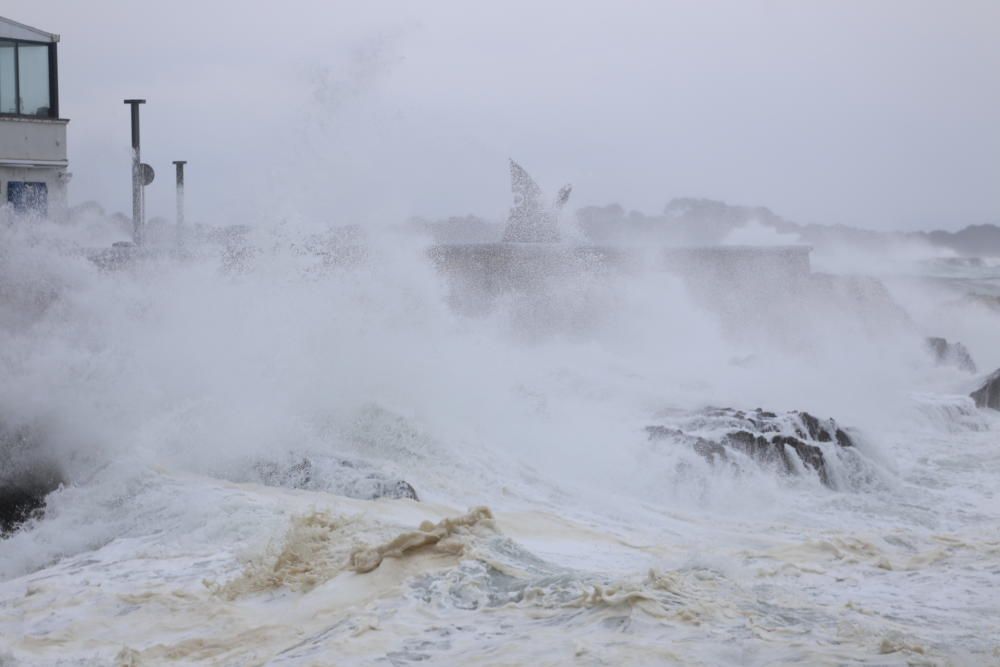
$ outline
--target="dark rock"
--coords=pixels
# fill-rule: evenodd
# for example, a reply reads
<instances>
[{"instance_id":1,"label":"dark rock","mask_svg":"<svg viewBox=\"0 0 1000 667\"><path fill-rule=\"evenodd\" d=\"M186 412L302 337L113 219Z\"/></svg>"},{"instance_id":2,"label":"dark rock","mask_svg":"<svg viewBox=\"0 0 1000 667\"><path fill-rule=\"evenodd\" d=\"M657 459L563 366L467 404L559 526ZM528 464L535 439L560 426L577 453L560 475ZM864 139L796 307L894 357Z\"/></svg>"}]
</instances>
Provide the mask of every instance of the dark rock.
<instances>
[{"instance_id":1,"label":"dark rock","mask_svg":"<svg viewBox=\"0 0 1000 667\"><path fill-rule=\"evenodd\" d=\"M651 441L670 440L688 446L711 463L732 462L729 452L735 451L763 465L777 469L785 474L793 474L804 468L815 471L822 483L832 487L833 483L823 449L818 443L834 443L841 448L852 448L854 443L851 437L832 420L822 420L806 412L793 412L778 414L759 409L750 412L712 407L693 413L666 413L661 416L674 418L675 426L656 425L645 428Z\"/></svg>"},{"instance_id":2,"label":"dark rock","mask_svg":"<svg viewBox=\"0 0 1000 667\"><path fill-rule=\"evenodd\" d=\"M823 483L829 485L830 483L822 451L818 446L810 445L795 437L778 435L771 436L770 439L744 431L738 431L726 435L723 440L724 444L739 451L760 462L770 465L775 465L785 473L794 473L797 469L788 451L793 450L804 465L816 471Z\"/></svg>"},{"instance_id":3,"label":"dark rock","mask_svg":"<svg viewBox=\"0 0 1000 667\"><path fill-rule=\"evenodd\" d=\"M57 489L62 482L60 477L50 470L38 470L18 478L5 481L0 488L0 535L10 533L28 520L42 518L48 494Z\"/></svg>"},{"instance_id":4,"label":"dark rock","mask_svg":"<svg viewBox=\"0 0 1000 667\"><path fill-rule=\"evenodd\" d=\"M984 408L990 408L996 410L1000 410L1000 369L989 375L981 387L970 395L977 407Z\"/></svg>"},{"instance_id":5,"label":"dark rock","mask_svg":"<svg viewBox=\"0 0 1000 667\"><path fill-rule=\"evenodd\" d=\"M11 532L28 520L42 518L48 494L57 489L63 484L63 479L57 468L46 463L34 463L20 466L15 470L7 470L0 474L0 535Z\"/></svg>"},{"instance_id":6,"label":"dark rock","mask_svg":"<svg viewBox=\"0 0 1000 667\"><path fill-rule=\"evenodd\" d=\"M705 458L711 463L715 463L717 458L719 462L727 460L726 450L722 445L703 438L697 438L693 445L695 452Z\"/></svg>"},{"instance_id":7,"label":"dark rock","mask_svg":"<svg viewBox=\"0 0 1000 667\"><path fill-rule=\"evenodd\" d=\"M416 491L409 483L404 480L389 480L372 477L368 477L373 493L373 497L378 498L383 497L397 499L410 499L415 501L419 501Z\"/></svg>"},{"instance_id":8,"label":"dark rock","mask_svg":"<svg viewBox=\"0 0 1000 667\"><path fill-rule=\"evenodd\" d=\"M35 434L26 429L9 429L0 423L0 535L10 533L29 520L43 516L47 495L61 486L64 482L63 474L58 466L42 452L42 448Z\"/></svg>"},{"instance_id":9,"label":"dark rock","mask_svg":"<svg viewBox=\"0 0 1000 667\"><path fill-rule=\"evenodd\" d=\"M693 450L711 463L727 461L726 449L720 444L704 438L690 436L677 429L673 429L663 426L650 426L646 428L650 440L663 439L687 440Z\"/></svg>"},{"instance_id":10,"label":"dark rock","mask_svg":"<svg viewBox=\"0 0 1000 667\"><path fill-rule=\"evenodd\" d=\"M977 368L966 347L961 342L949 343L945 338L935 337L928 337L925 342L926 346L938 365L952 366L969 373L975 373Z\"/></svg>"},{"instance_id":11,"label":"dark rock","mask_svg":"<svg viewBox=\"0 0 1000 667\"><path fill-rule=\"evenodd\" d=\"M790 465L786 454L782 448L773 445L766 437L745 431L737 431L727 434L722 441L724 445L736 449L761 462L768 463L775 463L779 462L786 466Z\"/></svg>"},{"instance_id":12,"label":"dark rock","mask_svg":"<svg viewBox=\"0 0 1000 667\"><path fill-rule=\"evenodd\" d=\"M831 439L828 432L820 427L819 420L815 417L807 413L801 413L800 419L805 428L807 433L810 438L824 442L828 442Z\"/></svg>"},{"instance_id":13,"label":"dark rock","mask_svg":"<svg viewBox=\"0 0 1000 667\"><path fill-rule=\"evenodd\" d=\"M793 472L793 464L788 455L788 447L796 453L803 464L817 472L822 482L826 485L831 485L822 449L817 446L808 444L796 438L785 436L776 436L771 439L772 446L781 449L786 472Z\"/></svg>"},{"instance_id":14,"label":"dark rock","mask_svg":"<svg viewBox=\"0 0 1000 667\"><path fill-rule=\"evenodd\" d=\"M796 428L797 435L801 438L806 438L820 442L834 442L843 447L850 447L854 445L850 437L844 430L840 429L832 419L823 421L806 412L794 412L801 424L801 428Z\"/></svg>"}]
</instances>

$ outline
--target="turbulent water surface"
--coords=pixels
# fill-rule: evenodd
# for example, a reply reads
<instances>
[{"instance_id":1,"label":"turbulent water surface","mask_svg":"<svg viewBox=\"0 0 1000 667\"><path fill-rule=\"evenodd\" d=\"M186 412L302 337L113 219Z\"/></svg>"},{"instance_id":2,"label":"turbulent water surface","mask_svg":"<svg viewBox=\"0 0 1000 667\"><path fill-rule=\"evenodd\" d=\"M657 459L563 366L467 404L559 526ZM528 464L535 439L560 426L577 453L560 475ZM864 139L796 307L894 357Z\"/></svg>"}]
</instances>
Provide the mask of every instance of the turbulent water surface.
<instances>
[{"instance_id":1,"label":"turbulent water surface","mask_svg":"<svg viewBox=\"0 0 1000 667\"><path fill-rule=\"evenodd\" d=\"M462 314L449 301L449 283L413 239L373 234L361 252L321 252L288 231L262 234L237 253L208 246L183 260L155 256L115 270L101 269L54 232L6 230L0 245L0 414L6 482L47 471L62 481L43 512L0 540L0 665L207 665L618 664L1000 664L1000 413L975 408L968 396L978 378L999 366L996 265L922 262L883 276L879 293L853 287L828 300L751 290L735 311L668 272L589 273L501 297L485 312ZM795 436L800 411L837 422L853 444L802 436L824 456L824 476L797 458L762 460L723 441L734 430L760 428L767 438ZM978 376L933 361L923 341L926 335L962 340L978 363Z\"/></svg>"}]
</instances>

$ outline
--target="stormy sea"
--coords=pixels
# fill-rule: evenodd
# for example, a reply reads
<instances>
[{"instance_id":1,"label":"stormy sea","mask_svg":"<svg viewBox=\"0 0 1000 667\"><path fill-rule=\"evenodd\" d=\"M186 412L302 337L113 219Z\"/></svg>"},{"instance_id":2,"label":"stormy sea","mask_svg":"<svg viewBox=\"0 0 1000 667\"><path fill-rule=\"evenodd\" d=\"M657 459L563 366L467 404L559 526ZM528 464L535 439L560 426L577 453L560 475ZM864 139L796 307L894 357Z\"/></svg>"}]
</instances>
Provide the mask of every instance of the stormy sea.
<instances>
[{"instance_id":1,"label":"stormy sea","mask_svg":"<svg viewBox=\"0 0 1000 667\"><path fill-rule=\"evenodd\" d=\"M664 219L614 221L614 209L580 211L548 238L556 211L500 223L458 219L357 228L300 224L190 231L179 245L168 227L144 249L109 242L128 235L95 213L71 226L42 221L0 228L0 665L698 665L1000 665L1000 387L1000 259L964 255L921 238L884 237L877 244L804 236L757 214L712 228L710 205L695 225L718 236L681 244L657 230L680 228L700 203L678 202Z\"/></svg>"}]
</instances>

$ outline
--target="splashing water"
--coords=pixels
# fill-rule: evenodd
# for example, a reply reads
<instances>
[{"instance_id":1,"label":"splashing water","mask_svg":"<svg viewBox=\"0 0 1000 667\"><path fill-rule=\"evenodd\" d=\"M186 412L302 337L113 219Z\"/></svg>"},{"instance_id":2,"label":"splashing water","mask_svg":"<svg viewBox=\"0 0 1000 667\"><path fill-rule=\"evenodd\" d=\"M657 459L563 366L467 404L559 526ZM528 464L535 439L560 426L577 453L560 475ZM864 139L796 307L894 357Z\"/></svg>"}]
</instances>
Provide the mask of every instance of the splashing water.
<instances>
[{"instance_id":1,"label":"splashing water","mask_svg":"<svg viewBox=\"0 0 1000 667\"><path fill-rule=\"evenodd\" d=\"M453 309L450 277L436 270L422 241L396 229L351 236L287 228L252 231L241 247L193 243L189 257L152 256L116 270L100 269L59 226L0 229L0 430L7 478L44 468L57 475L43 512L0 541L0 658L13 664L92 663L314 664L334 654L344 664L435 662L492 664L765 663L983 664L997 659L998 524L996 418L963 399L970 377L934 365L923 347L925 317L942 303L937 292L859 281L838 283L824 300L790 288L712 295L669 272L589 270L502 295L485 311L469 316ZM646 427L664 423L690 439L720 439L727 431L704 416L706 407L831 415L857 439L849 455L817 441L831 472L826 484L806 466L780 470L741 455L719 466L682 438L651 440ZM379 552L379 566L350 569L350 555ZM987 316L971 305L955 317L978 327ZM416 497L383 492L399 481L411 485ZM990 357L978 340L968 340L973 357Z\"/></svg>"}]
</instances>

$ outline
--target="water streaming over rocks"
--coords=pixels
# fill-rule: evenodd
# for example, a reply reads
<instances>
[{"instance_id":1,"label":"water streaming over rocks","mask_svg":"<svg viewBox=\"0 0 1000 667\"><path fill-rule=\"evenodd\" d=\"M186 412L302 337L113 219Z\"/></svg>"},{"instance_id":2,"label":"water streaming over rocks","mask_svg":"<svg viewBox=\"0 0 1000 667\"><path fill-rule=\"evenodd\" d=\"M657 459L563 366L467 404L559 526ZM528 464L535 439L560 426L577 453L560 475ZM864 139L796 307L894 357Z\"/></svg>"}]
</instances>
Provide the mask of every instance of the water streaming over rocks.
<instances>
[{"instance_id":1,"label":"water streaming over rocks","mask_svg":"<svg viewBox=\"0 0 1000 667\"><path fill-rule=\"evenodd\" d=\"M832 470L834 466L828 459L854 456L854 443L850 436L831 419L822 421L807 412L795 412L779 415L759 409L750 412L721 408L711 408L692 414L667 412L660 415L669 423L646 427L650 439L656 441L675 441L689 446L711 463L735 463L734 459L741 455L784 474L809 473L817 475L820 481L827 486L835 486Z\"/></svg>"},{"instance_id":2,"label":"water streaming over rocks","mask_svg":"<svg viewBox=\"0 0 1000 667\"><path fill-rule=\"evenodd\" d=\"M455 311L449 279L421 241L394 230L375 234L242 230L240 238L204 239L183 260L153 255L102 268L63 241L60 228L41 225L33 231L0 229L0 342L3 487L8 494L32 480L30 508L5 521L0 547L0 663L15 665L484 664L764 664L979 665L1000 661L999 447L1000 412L975 407L971 374L926 353L929 334L960 340L985 368L1000 366L1000 352L989 345L998 315L963 297L993 279L991 263L962 268L977 275L932 288L912 277L818 278L837 297L820 302L770 279L763 292L742 272L740 290L719 294L726 282L692 285L680 274L640 262L606 270L599 258L536 277L530 290L505 290L484 311Z\"/></svg>"}]
</instances>

